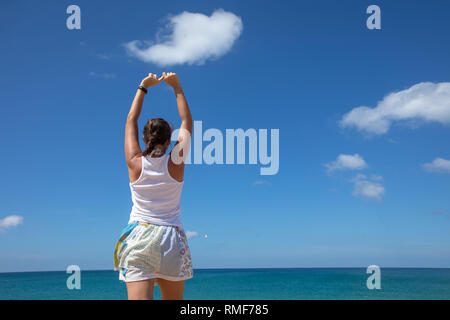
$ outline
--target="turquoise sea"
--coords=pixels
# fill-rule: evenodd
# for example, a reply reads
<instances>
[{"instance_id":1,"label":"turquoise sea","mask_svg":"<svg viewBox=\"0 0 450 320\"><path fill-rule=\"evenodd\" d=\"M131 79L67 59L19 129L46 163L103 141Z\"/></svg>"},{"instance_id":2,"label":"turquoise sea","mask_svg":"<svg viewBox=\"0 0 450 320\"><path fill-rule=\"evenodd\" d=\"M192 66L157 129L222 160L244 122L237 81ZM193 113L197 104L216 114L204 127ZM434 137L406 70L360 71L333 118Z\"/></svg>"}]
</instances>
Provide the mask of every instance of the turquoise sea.
<instances>
[{"instance_id":1,"label":"turquoise sea","mask_svg":"<svg viewBox=\"0 0 450 320\"><path fill-rule=\"evenodd\" d=\"M226 300L241 299L391 299L450 299L450 269L381 268L381 289L369 290L366 285L368 275L365 268L327 268L295 269L287 268L285 269L194 269L194 278L186 280L184 299L222 299ZM66 285L67 278L71 275L64 272L42 272L0 273L0 299L109 299L126 299L126 289L124 284L118 280L118 273L113 271L81 271L81 289L69 290ZM161 299L159 287L155 287L155 299Z\"/></svg>"}]
</instances>

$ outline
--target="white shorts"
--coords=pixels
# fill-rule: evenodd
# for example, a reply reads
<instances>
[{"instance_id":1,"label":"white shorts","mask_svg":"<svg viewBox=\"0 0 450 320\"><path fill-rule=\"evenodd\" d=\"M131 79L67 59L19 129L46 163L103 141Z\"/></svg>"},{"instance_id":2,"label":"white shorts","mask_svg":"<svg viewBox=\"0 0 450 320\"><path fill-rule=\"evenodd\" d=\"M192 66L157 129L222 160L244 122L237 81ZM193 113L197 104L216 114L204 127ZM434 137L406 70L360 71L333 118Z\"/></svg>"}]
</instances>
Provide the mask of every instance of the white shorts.
<instances>
[{"instance_id":1,"label":"white shorts","mask_svg":"<svg viewBox=\"0 0 450 320\"><path fill-rule=\"evenodd\" d=\"M193 271L190 252L185 232L181 227L173 226L158 225L147 223L134 222L127 225L123 231L116 245L114 256L114 269L120 271L119 275L119 279L126 282L139 281L150 279L155 279L155 285L158 285L156 278L160 278L171 281L179 281L189 279L193 277Z\"/></svg>"}]
</instances>

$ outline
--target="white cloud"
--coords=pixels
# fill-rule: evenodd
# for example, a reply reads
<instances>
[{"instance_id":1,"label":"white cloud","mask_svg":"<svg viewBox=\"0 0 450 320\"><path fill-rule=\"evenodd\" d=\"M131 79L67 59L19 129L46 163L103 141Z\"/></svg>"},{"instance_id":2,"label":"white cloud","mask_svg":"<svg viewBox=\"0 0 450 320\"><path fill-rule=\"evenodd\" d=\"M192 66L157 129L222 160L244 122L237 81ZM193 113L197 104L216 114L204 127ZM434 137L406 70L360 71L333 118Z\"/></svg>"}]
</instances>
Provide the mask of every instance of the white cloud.
<instances>
[{"instance_id":1,"label":"white cloud","mask_svg":"<svg viewBox=\"0 0 450 320\"><path fill-rule=\"evenodd\" d=\"M262 185L271 185L271 183L265 180L257 180L252 183L253 186Z\"/></svg>"},{"instance_id":2,"label":"white cloud","mask_svg":"<svg viewBox=\"0 0 450 320\"><path fill-rule=\"evenodd\" d=\"M375 108L371 108L366 106L361 106L353 109L342 117L340 124L343 127L354 127L361 131L380 135L388 132L393 122L404 120L420 120L426 122L437 122L446 125L450 125L450 82L435 83L429 82L422 82L402 91L390 93L379 102Z\"/></svg>"},{"instance_id":3,"label":"white cloud","mask_svg":"<svg viewBox=\"0 0 450 320\"><path fill-rule=\"evenodd\" d=\"M337 158L337 159L329 163L325 164L328 170L328 172L331 172L337 170L359 170L363 169L367 167L367 163L365 161L359 154L349 155L344 154L340 154Z\"/></svg>"},{"instance_id":4,"label":"white cloud","mask_svg":"<svg viewBox=\"0 0 450 320\"><path fill-rule=\"evenodd\" d=\"M372 174L371 176L371 180L376 181L383 181L384 179L383 177L378 175Z\"/></svg>"},{"instance_id":5,"label":"white cloud","mask_svg":"<svg viewBox=\"0 0 450 320\"><path fill-rule=\"evenodd\" d=\"M110 60L112 59L112 55L108 54L104 54L100 53L101 54L96 54L96 57L102 60Z\"/></svg>"},{"instance_id":6,"label":"white cloud","mask_svg":"<svg viewBox=\"0 0 450 320\"><path fill-rule=\"evenodd\" d=\"M186 231L186 235L187 239L189 239L193 237L198 236L198 233L195 231Z\"/></svg>"},{"instance_id":7,"label":"white cloud","mask_svg":"<svg viewBox=\"0 0 450 320\"><path fill-rule=\"evenodd\" d=\"M3 231L9 228L15 227L23 223L24 218L22 216L14 215L10 215L12 216L8 216L2 219L0 219L0 231Z\"/></svg>"},{"instance_id":8,"label":"white cloud","mask_svg":"<svg viewBox=\"0 0 450 320\"><path fill-rule=\"evenodd\" d=\"M436 210L431 213L434 215L439 216L447 214L449 211L445 209L438 209L440 210Z\"/></svg>"},{"instance_id":9,"label":"white cloud","mask_svg":"<svg viewBox=\"0 0 450 320\"><path fill-rule=\"evenodd\" d=\"M437 158L430 163L426 163L422 165L425 170L431 172L443 172L450 173L450 160L448 160L441 158Z\"/></svg>"},{"instance_id":10,"label":"white cloud","mask_svg":"<svg viewBox=\"0 0 450 320\"><path fill-rule=\"evenodd\" d=\"M230 50L236 40L241 34L243 27L241 18L232 13L220 9L213 12L210 17L200 13L184 12L169 18L169 24L165 27L171 32L163 42L144 47L142 41L136 40L124 44L130 54L143 61L153 63L162 66L181 64L202 64L208 59L212 59L219 58Z\"/></svg>"},{"instance_id":11,"label":"white cloud","mask_svg":"<svg viewBox=\"0 0 450 320\"><path fill-rule=\"evenodd\" d=\"M115 79L117 77L116 74L112 73L102 73L90 72L89 75L93 77L96 77L105 79L109 80L110 79Z\"/></svg>"},{"instance_id":12,"label":"white cloud","mask_svg":"<svg viewBox=\"0 0 450 320\"><path fill-rule=\"evenodd\" d=\"M350 181L354 183L354 188L352 194L355 196L360 196L366 198L377 199L375 200L381 201L381 197L385 192L385 188L381 183L372 181L363 174L358 174ZM382 177L376 175L376 181L381 181Z\"/></svg>"}]
</instances>

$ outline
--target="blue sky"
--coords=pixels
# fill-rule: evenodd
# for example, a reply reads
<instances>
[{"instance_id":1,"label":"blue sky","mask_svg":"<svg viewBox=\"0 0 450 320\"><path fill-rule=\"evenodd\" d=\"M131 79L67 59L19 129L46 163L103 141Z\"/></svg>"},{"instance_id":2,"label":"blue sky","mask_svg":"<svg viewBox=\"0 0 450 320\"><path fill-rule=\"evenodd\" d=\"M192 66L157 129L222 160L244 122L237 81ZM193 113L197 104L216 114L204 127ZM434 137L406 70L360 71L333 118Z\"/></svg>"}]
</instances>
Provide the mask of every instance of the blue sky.
<instances>
[{"instance_id":1,"label":"blue sky","mask_svg":"<svg viewBox=\"0 0 450 320\"><path fill-rule=\"evenodd\" d=\"M202 122L204 129L251 128L280 129L280 168L276 175L260 176L260 165L189 165L186 170L182 202L182 219L185 229L199 234L189 240L194 268L265 267L344 267L376 265L383 267L450 267L450 174L444 170L426 170L422 165L438 158L450 160L449 142L450 126L444 121L424 121L422 117L393 121L387 133L375 134L340 124L345 114L360 106L374 108L389 93L402 91L424 82L443 83L450 81L450 52L448 16L450 3L439 1L376 1L381 8L382 30L368 30L366 25L368 1L296 1L272 2L250 1L136 1L132 3L99 1L53 2L13 1L0 3L1 72L0 77L0 146L1 150L0 219L13 215L23 216L23 223L0 232L0 272L19 271L62 270L74 263L85 269L112 269L112 255L115 243L129 216L131 201L123 149L125 119L137 86L146 73L176 72L181 79L194 119ZM169 17L186 11L210 15L219 7L240 17L243 24L242 32L225 55L201 64L184 64L165 67L139 60L125 49L124 44L134 40L157 40L156 36ZM140 129L148 117L164 117L176 127L179 123L174 95L167 87L161 85L149 90L141 116ZM365 164L364 168L346 167L329 172L326 165L336 161L339 155L359 155ZM81 7L81 30L67 30L66 7L75 3ZM354 193L359 178L368 186L380 185L383 191L377 198ZM449 103L442 102L443 115L448 114Z\"/></svg>"}]
</instances>

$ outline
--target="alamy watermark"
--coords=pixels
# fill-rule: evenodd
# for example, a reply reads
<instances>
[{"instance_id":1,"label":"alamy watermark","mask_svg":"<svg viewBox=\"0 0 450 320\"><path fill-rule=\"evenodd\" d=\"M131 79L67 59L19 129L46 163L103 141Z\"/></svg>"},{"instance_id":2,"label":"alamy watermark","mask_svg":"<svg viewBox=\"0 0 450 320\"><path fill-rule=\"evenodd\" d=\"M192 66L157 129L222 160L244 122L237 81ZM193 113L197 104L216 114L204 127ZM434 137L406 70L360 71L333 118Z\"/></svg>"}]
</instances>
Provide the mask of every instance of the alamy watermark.
<instances>
[{"instance_id":1,"label":"alamy watermark","mask_svg":"<svg viewBox=\"0 0 450 320\"><path fill-rule=\"evenodd\" d=\"M366 10L367 15L368 14L372 14L367 18L366 23L366 25L369 30L373 30L375 29L380 30L381 28L381 10L379 6L375 5L370 5Z\"/></svg>"},{"instance_id":2,"label":"alamy watermark","mask_svg":"<svg viewBox=\"0 0 450 320\"><path fill-rule=\"evenodd\" d=\"M66 268L66 273L71 274L67 279L66 281L66 285L69 290L71 290L75 289L80 290L81 288L81 271L79 266L77 265L71 265Z\"/></svg>"},{"instance_id":3,"label":"alamy watermark","mask_svg":"<svg viewBox=\"0 0 450 320\"><path fill-rule=\"evenodd\" d=\"M69 5L66 10L66 13L71 15L66 19L66 27L70 30L80 30L81 28L81 10L79 6L77 5Z\"/></svg>"},{"instance_id":4,"label":"alamy watermark","mask_svg":"<svg viewBox=\"0 0 450 320\"><path fill-rule=\"evenodd\" d=\"M369 290L377 289L381 289L381 274L380 267L376 265L371 265L367 268L366 272L367 274L371 274L368 278L366 282L366 285Z\"/></svg>"},{"instance_id":5,"label":"alamy watermark","mask_svg":"<svg viewBox=\"0 0 450 320\"><path fill-rule=\"evenodd\" d=\"M177 141L181 134L188 143L184 145L190 145L189 153L183 153L184 157L178 157L178 152L172 152L172 162L179 163L184 160L186 164L205 164L209 165L218 164L220 165L247 164L253 165L260 164L260 175L274 175L278 173L279 169L279 129L270 129L270 153L269 150L269 133L268 129L257 129L251 128L244 131L243 129L225 129L225 135L219 129L209 128L203 132L203 126L202 121L194 121L192 140L189 133L179 129L174 130L171 141ZM181 143L179 148L174 148L174 151L180 151L184 148Z\"/></svg>"}]
</instances>

